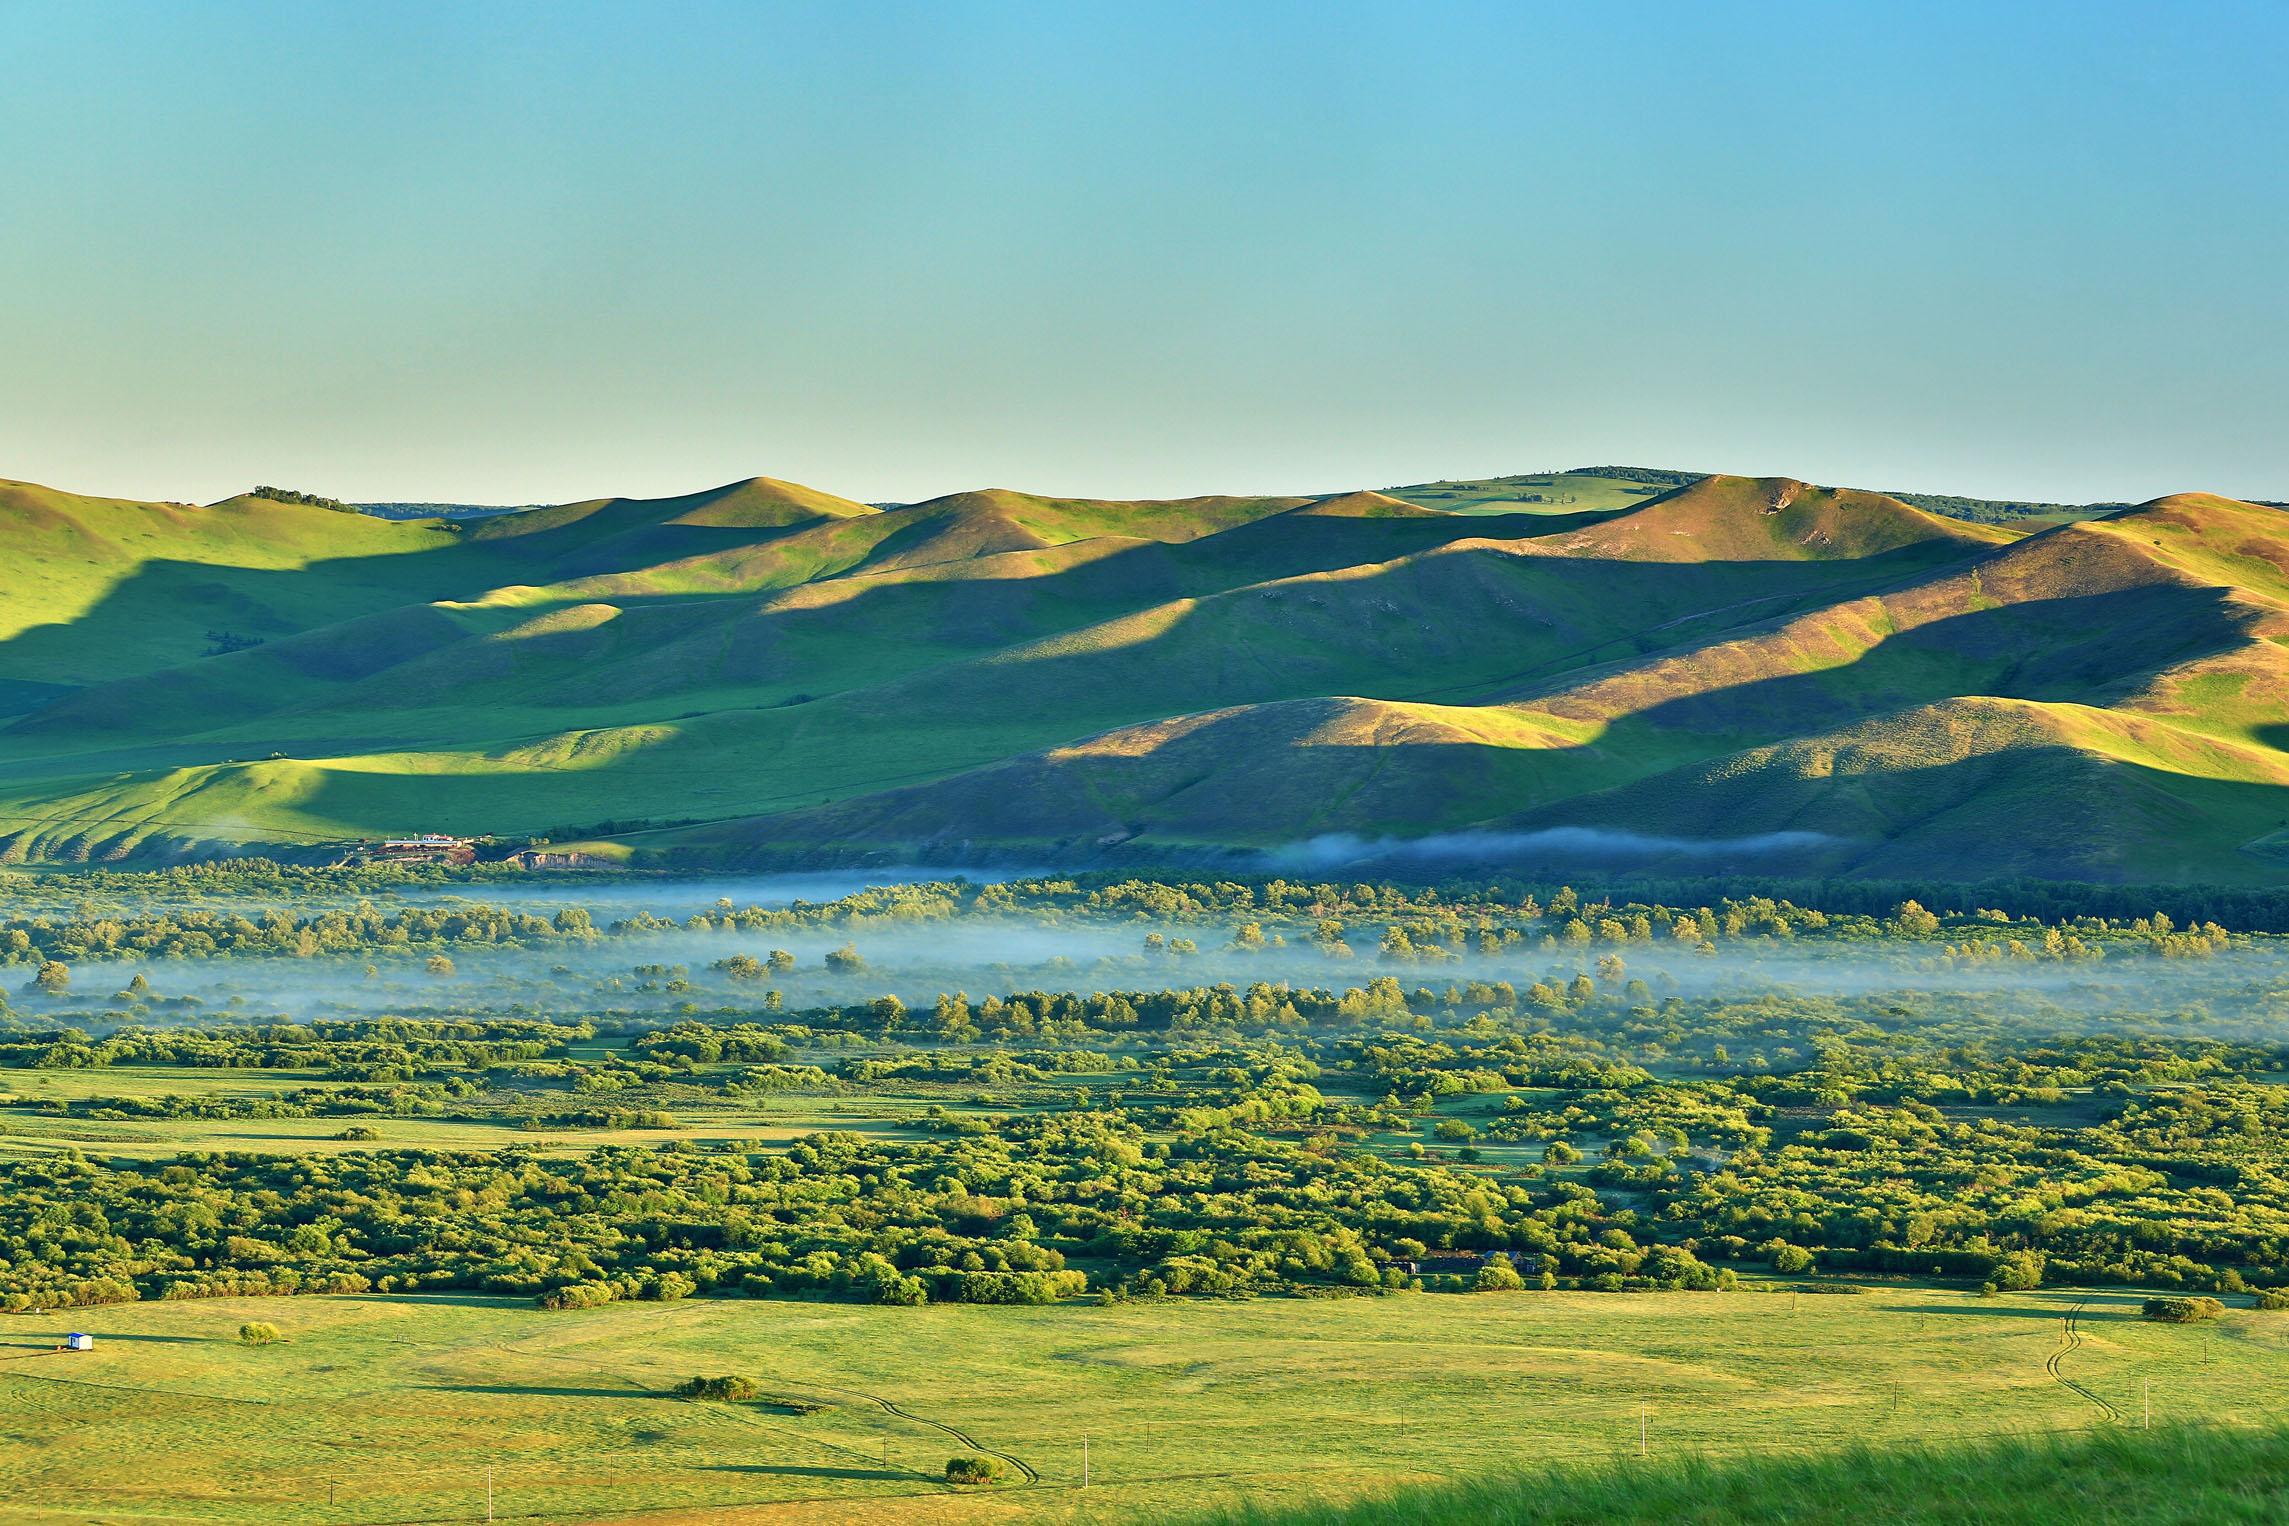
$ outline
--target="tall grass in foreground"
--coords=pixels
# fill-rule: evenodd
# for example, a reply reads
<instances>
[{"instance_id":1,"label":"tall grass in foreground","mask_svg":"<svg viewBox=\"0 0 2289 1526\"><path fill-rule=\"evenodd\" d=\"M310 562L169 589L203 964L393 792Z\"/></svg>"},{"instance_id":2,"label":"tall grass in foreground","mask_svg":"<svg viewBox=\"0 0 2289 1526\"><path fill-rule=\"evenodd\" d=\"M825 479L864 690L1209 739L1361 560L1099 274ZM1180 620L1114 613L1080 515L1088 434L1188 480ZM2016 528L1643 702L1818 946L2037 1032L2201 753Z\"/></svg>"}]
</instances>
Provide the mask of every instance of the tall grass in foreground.
<instances>
[{"instance_id":1,"label":"tall grass in foreground","mask_svg":"<svg viewBox=\"0 0 2289 1526\"><path fill-rule=\"evenodd\" d=\"M2143 1523L2278 1522L2289 1519L2289 1429L2244 1430L2176 1427L2148 1432L2121 1429L1897 1449L1734 1460L1690 1458L1547 1468L1444 1485L1422 1486L1345 1505L1255 1508L1217 1518L1235 1526L1351 1526L1355 1523L1574 1523L1652 1521L1696 1523L1979 1523L1983 1526L2051 1526L2064 1522Z\"/></svg>"}]
</instances>

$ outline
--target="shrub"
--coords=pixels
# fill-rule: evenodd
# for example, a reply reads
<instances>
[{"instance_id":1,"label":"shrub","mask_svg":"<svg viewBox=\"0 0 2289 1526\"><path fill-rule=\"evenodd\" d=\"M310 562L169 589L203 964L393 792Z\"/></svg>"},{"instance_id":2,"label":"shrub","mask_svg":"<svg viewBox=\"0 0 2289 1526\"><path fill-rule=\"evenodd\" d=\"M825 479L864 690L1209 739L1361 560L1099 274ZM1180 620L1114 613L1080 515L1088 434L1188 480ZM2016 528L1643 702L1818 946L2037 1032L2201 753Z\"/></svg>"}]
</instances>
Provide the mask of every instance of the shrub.
<instances>
[{"instance_id":1,"label":"shrub","mask_svg":"<svg viewBox=\"0 0 2289 1526\"><path fill-rule=\"evenodd\" d=\"M959 1455L949 1459L944 1470L947 1483L959 1485L988 1485L998 1482L1005 1474L1005 1466L999 1459L980 1455Z\"/></svg>"},{"instance_id":2,"label":"shrub","mask_svg":"<svg viewBox=\"0 0 2289 1526\"><path fill-rule=\"evenodd\" d=\"M979 1304L1043 1305L1087 1292L1087 1275L1077 1270L1015 1272L930 1270L935 1285L929 1290L934 1301Z\"/></svg>"},{"instance_id":3,"label":"shrub","mask_svg":"<svg viewBox=\"0 0 2289 1526\"><path fill-rule=\"evenodd\" d=\"M640 1296L646 1300L659 1301L677 1301L696 1292L696 1281L683 1272L669 1271L643 1285Z\"/></svg>"},{"instance_id":4,"label":"shrub","mask_svg":"<svg viewBox=\"0 0 2289 1526\"><path fill-rule=\"evenodd\" d=\"M349 1142L366 1142L378 1140L381 1136L377 1130L365 1125L353 1125L340 1131L333 1136L335 1140Z\"/></svg>"},{"instance_id":5,"label":"shrub","mask_svg":"<svg viewBox=\"0 0 2289 1526\"><path fill-rule=\"evenodd\" d=\"M2275 1288L2258 1291L2255 1300L2255 1307L2261 1310L2289 1310L2289 1289Z\"/></svg>"},{"instance_id":6,"label":"shrub","mask_svg":"<svg viewBox=\"0 0 2289 1526\"><path fill-rule=\"evenodd\" d=\"M238 1329L237 1335L240 1344L251 1347L268 1345L280 1340L280 1332L275 1325L265 1322L244 1322Z\"/></svg>"},{"instance_id":7,"label":"shrub","mask_svg":"<svg viewBox=\"0 0 2289 1526\"><path fill-rule=\"evenodd\" d=\"M2041 1286L2044 1269L2044 1258L2036 1251L2016 1251L1997 1261L1991 1270L1988 1279L2002 1291L2022 1291Z\"/></svg>"},{"instance_id":8,"label":"shrub","mask_svg":"<svg viewBox=\"0 0 2289 1526\"><path fill-rule=\"evenodd\" d=\"M586 1281L558 1287L540 1294L536 1300L539 1307L551 1310L567 1310L599 1307L620 1297L620 1290L615 1284L598 1281Z\"/></svg>"},{"instance_id":9,"label":"shrub","mask_svg":"<svg viewBox=\"0 0 2289 1526\"><path fill-rule=\"evenodd\" d=\"M2184 1324L2214 1319L2224 1313L2224 1306L2219 1300L2209 1297L2155 1297L2145 1300L2142 1309L2143 1318L2159 1322Z\"/></svg>"},{"instance_id":10,"label":"shrub","mask_svg":"<svg viewBox=\"0 0 2289 1526\"><path fill-rule=\"evenodd\" d=\"M1486 1263L1476 1274L1473 1284L1475 1291L1514 1291L1523 1289L1524 1283L1513 1263L1506 1259L1496 1258Z\"/></svg>"},{"instance_id":11,"label":"shrub","mask_svg":"<svg viewBox=\"0 0 2289 1526\"><path fill-rule=\"evenodd\" d=\"M753 1380L738 1376L718 1376L714 1377L693 1377L673 1389L674 1396L684 1400L723 1402L746 1402L758 1398L762 1391Z\"/></svg>"}]
</instances>

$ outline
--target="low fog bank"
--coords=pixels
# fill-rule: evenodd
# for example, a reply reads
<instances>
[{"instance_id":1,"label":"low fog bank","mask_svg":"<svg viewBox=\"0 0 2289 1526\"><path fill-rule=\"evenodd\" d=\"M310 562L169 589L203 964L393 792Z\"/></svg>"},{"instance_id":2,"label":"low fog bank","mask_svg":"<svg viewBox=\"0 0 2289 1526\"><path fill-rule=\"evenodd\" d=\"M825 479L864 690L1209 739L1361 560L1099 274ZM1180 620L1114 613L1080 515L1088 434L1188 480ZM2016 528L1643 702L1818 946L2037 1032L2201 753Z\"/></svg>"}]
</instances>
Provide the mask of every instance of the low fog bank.
<instances>
[{"instance_id":1,"label":"low fog bank","mask_svg":"<svg viewBox=\"0 0 2289 1526\"><path fill-rule=\"evenodd\" d=\"M979 885L1048 876L1056 871L1034 868L958 871L917 866L889 869L800 871L755 875L534 876L472 884L409 887L389 894L389 901L428 905L459 899L545 914L567 907L585 907L600 926L641 913L682 918L728 902L737 907L783 908L799 902L823 905L867 890L912 884L962 881Z\"/></svg>"},{"instance_id":2,"label":"low fog bank","mask_svg":"<svg viewBox=\"0 0 2289 1526\"><path fill-rule=\"evenodd\" d=\"M1813 831L1782 831L1731 838L1691 839L1588 826L1559 826L1523 832L1469 831L1410 838L1366 838L1344 833L1325 834L1267 851L1263 866L1283 872L1311 872L1407 865L1447 868L1484 865L1515 873L1527 869L1641 869L1682 861L1703 872L1739 863L1770 870L1777 860L1809 859L1848 845L1848 840Z\"/></svg>"},{"instance_id":3,"label":"low fog bank","mask_svg":"<svg viewBox=\"0 0 2289 1526\"><path fill-rule=\"evenodd\" d=\"M786 1010L863 1002L888 993L915 1007L958 989L973 997L1033 990L1110 991L1264 982L1340 990L1389 975L1406 987L1506 981L1519 988L1587 973L1611 990L1615 977L1599 961L1621 958L1620 981L1645 980L1653 1000L1672 995L1744 1002L1775 994L1859 999L1892 993L1974 1003L2061 1030L2094 1023L2219 1032L2277 1031L2289 1010L2289 948L2269 944L2180 961L2124 953L2100 962L1951 964L1932 945L1746 939L1723 942L1713 954L1670 943L1507 950L1434 961L1389 963L1372 954L1382 923L1362 918L1348 929L1361 952L1337 959L1304 942L1246 951L1228 946L1230 926L1012 916L937 922L880 921L800 931L668 931L508 949L478 945L452 952L453 974L427 974L428 949L363 958L159 960L78 964L61 1002L10 990L19 1013L95 1021L139 972L158 998L194 998L196 1005L150 1007L137 1021L198 1025L224 1016L310 1018L421 1012L576 1018L599 1014L649 1014L670 1021L685 1008L760 1010L766 990L781 991ZM680 882L678 901L642 908L681 915L708 907L712 889L751 905L756 881ZM764 957L776 947L795 956L794 970L741 981L710 967L736 954ZM825 879L777 880L785 898L825 899ZM1148 952L1147 936L1198 942L1197 953ZM828 969L826 955L849 946L864 964L853 972ZM20 988L32 974L20 966L6 978ZM603 910L593 894L578 903Z\"/></svg>"}]
</instances>

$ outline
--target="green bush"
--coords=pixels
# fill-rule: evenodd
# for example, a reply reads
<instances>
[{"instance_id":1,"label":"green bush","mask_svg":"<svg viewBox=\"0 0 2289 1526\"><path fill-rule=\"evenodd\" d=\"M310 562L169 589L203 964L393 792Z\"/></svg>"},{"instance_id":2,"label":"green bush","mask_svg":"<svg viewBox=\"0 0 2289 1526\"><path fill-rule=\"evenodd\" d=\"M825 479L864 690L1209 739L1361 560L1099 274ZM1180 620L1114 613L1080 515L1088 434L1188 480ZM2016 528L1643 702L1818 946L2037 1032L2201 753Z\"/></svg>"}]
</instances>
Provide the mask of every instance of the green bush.
<instances>
[{"instance_id":1,"label":"green bush","mask_svg":"<svg viewBox=\"0 0 2289 1526\"><path fill-rule=\"evenodd\" d=\"M1523 1289L1524 1283L1513 1263L1506 1259L1496 1258L1488 1262L1477 1272L1472 1285L1475 1291L1514 1291Z\"/></svg>"},{"instance_id":2,"label":"green bush","mask_svg":"<svg viewBox=\"0 0 2289 1526\"><path fill-rule=\"evenodd\" d=\"M684 1400L723 1402L747 1402L759 1398L762 1390L753 1380L738 1376L718 1376L714 1377L693 1377L673 1389L674 1396Z\"/></svg>"},{"instance_id":3,"label":"green bush","mask_svg":"<svg viewBox=\"0 0 2289 1526\"><path fill-rule=\"evenodd\" d=\"M251 1347L268 1345L280 1340L280 1332L275 1325L265 1322L254 1321L241 1324L237 1333L240 1344Z\"/></svg>"},{"instance_id":4,"label":"green bush","mask_svg":"<svg viewBox=\"0 0 2289 1526\"><path fill-rule=\"evenodd\" d=\"M551 1310L569 1310L599 1307L620 1298L622 1292L616 1284L599 1281L584 1281L554 1288L539 1295L536 1300L539 1307Z\"/></svg>"},{"instance_id":5,"label":"green bush","mask_svg":"<svg viewBox=\"0 0 2289 1526\"><path fill-rule=\"evenodd\" d=\"M2143 1318L2159 1322L2184 1324L2214 1319L2224 1313L2224 1306L2219 1300L2209 1297L2163 1297L2147 1298L2142 1307Z\"/></svg>"},{"instance_id":6,"label":"green bush","mask_svg":"<svg viewBox=\"0 0 2289 1526\"><path fill-rule=\"evenodd\" d=\"M2259 1291L2255 1298L2255 1307L2261 1310L2282 1310L2289 1309L2289 1289L2274 1288Z\"/></svg>"},{"instance_id":7,"label":"green bush","mask_svg":"<svg viewBox=\"0 0 2289 1526\"><path fill-rule=\"evenodd\" d=\"M980 1455L966 1454L950 1458L944 1469L947 1483L959 1485L988 1485L998 1482L1006 1472L1005 1466L999 1459Z\"/></svg>"}]
</instances>

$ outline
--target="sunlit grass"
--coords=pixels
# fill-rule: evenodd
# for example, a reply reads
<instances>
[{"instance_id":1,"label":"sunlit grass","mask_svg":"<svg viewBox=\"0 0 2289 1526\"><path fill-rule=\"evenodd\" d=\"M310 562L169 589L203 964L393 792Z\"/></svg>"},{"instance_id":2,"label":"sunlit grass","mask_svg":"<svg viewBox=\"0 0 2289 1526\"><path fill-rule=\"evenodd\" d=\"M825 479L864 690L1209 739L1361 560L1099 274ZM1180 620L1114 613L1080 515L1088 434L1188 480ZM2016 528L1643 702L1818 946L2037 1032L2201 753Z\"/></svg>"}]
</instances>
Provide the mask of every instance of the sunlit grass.
<instances>
[{"instance_id":1,"label":"sunlit grass","mask_svg":"<svg viewBox=\"0 0 2289 1526\"><path fill-rule=\"evenodd\" d=\"M2076 1520L2134 1523L2274 1522L2289 1514L2289 1431L2188 1426L2149 1431L2112 1428L2079 1434L2012 1437L1959 1445L1856 1448L1836 1455L1630 1460L1591 1468L1563 1467L1384 1494L1346 1504L1250 1509L1211 1518L1228 1526L1430 1526L1462 1521L1492 1526L1653 1521L1704 1523L1979 1523L1983 1526L2044 1526Z\"/></svg>"}]
</instances>

